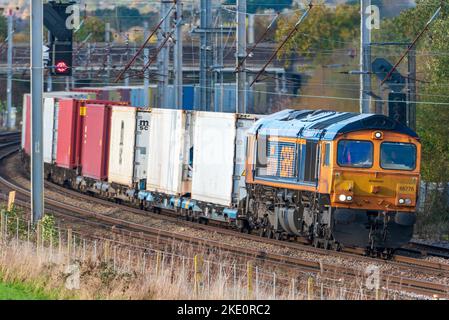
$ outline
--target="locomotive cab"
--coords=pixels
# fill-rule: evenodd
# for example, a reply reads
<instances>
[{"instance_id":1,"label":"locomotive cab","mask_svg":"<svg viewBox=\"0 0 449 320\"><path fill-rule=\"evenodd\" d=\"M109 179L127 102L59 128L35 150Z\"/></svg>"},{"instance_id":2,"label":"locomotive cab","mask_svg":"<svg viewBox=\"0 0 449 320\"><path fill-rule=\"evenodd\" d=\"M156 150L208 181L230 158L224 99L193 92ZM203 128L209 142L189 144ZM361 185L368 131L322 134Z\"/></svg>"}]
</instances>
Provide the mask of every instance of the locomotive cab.
<instances>
[{"instance_id":1,"label":"locomotive cab","mask_svg":"<svg viewBox=\"0 0 449 320\"><path fill-rule=\"evenodd\" d=\"M329 168L324 167L327 161L323 161L323 181L328 180L330 198L333 211L333 236L339 242L363 247L380 248L400 247L411 239L416 218L415 211L419 187L420 157L420 145L418 139L398 132L374 130L365 130L340 135L332 144L331 156L332 160Z\"/></svg>"}]
</instances>

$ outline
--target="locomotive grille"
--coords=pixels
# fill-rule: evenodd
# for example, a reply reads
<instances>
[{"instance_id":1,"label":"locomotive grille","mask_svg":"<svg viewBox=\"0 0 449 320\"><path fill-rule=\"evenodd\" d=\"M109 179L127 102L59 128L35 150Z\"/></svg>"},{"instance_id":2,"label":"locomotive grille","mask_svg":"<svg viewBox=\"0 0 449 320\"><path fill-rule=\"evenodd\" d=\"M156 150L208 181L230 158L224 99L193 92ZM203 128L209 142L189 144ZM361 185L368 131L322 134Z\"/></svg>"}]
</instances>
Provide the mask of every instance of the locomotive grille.
<instances>
[{"instance_id":1,"label":"locomotive grille","mask_svg":"<svg viewBox=\"0 0 449 320\"><path fill-rule=\"evenodd\" d=\"M281 142L275 141L269 141L267 151L268 154L267 159L267 175L285 178L294 178L296 173L296 149L294 143Z\"/></svg>"}]
</instances>

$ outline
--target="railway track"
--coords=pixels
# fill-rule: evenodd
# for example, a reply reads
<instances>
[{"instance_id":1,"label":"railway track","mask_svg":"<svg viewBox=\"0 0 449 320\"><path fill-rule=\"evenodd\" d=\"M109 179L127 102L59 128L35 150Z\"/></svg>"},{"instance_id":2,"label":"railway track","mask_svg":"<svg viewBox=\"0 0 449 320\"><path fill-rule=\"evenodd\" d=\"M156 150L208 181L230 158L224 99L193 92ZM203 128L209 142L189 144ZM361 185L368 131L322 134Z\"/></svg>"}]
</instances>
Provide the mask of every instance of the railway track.
<instances>
[{"instance_id":1,"label":"railway track","mask_svg":"<svg viewBox=\"0 0 449 320\"><path fill-rule=\"evenodd\" d=\"M73 218L73 214L83 221L100 221L103 227L110 227L112 232L120 234L126 233L131 236L149 241L158 241L162 243L168 243L174 240L186 242L205 248L218 249L249 259L259 260L274 265L280 265L331 278L337 274L350 281L360 276L360 270L353 270L334 265L311 261L294 257L224 244L218 241L204 240L187 235L166 231L98 213L83 209L47 198L46 207L60 214ZM432 297L436 296L449 299L449 287L443 284L436 283L395 276L385 276L382 280L382 286L390 290L394 290ZM305 250L323 253L323 250L301 245L295 243L281 242L271 239L260 238L253 235L239 234L234 231L206 225L199 225L172 217L164 216L164 218L175 222L197 227L207 231L212 231L239 237L255 241L262 241L299 250ZM67 194L72 194L80 199L87 199L94 202L117 206L131 212L142 214L142 210L114 204L108 201L91 197L80 193L47 183L47 187L58 189ZM446 267L433 265L419 265L413 266L408 259L409 268L413 267L420 272L447 272ZM0 176L0 184L16 191L25 198L29 197L29 191ZM6 152L2 149L0 161L17 151L18 146L15 150ZM324 252L328 254L337 254L341 257L345 256L354 258L354 254L344 253ZM395 262L405 265L407 261ZM160 219L162 215L153 214L156 216ZM364 259L372 259L367 257L360 257ZM384 261L381 263L394 263ZM154 215L147 212L145 214Z\"/></svg>"},{"instance_id":2,"label":"railway track","mask_svg":"<svg viewBox=\"0 0 449 320\"><path fill-rule=\"evenodd\" d=\"M128 206L114 203L108 200L95 197L62 187L47 181L45 183L46 187L56 191L66 193L87 201L92 201L96 203L108 206L114 205L127 211L140 215L144 214L151 217L160 219L162 215L165 220L190 227L194 227L201 230L219 233L224 235L235 236L243 239L276 245L291 249L304 251L316 254L332 254L342 258L356 258L364 262L387 263L393 263L396 267L407 268L414 267L417 271L438 273L441 272L449 272L449 264L444 264L403 255L395 255L391 261L385 261L374 258L362 256L364 250L356 249L347 249L343 252L330 251L295 242L279 241L279 240L264 238L251 234L238 233L232 229L227 229L213 225L206 225L178 219L180 218L174 215L173 211L165 209L158 214Z\"/></svg>"}]
</instances>

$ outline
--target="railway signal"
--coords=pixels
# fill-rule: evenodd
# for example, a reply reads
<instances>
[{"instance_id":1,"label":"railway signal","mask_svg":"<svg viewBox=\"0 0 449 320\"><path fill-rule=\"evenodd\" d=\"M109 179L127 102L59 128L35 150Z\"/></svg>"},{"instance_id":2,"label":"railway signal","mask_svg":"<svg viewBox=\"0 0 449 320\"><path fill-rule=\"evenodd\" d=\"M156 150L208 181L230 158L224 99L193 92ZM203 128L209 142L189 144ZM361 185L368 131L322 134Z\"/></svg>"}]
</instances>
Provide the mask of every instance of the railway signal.
<instances>
[{"instance_id":1,"label":"railway signal","mask_svg":"<svg viewBox=\"0 0 449 320\"><path fill-rule=\"evenodd\" d=\"M404 93L399 93L391 92L388 97L388 109L389 117L407 126L407 95Z\"/></svg>"},{"instance_id":2,"label":"railway signal","mask_svg":"<svg viewBox=\"0 0 449 320\"><path fill-rule=\"evenodd\" d=\"M51 63L52 67L51 71L53 75L58 76L72 76L72 42L63 43L55 42L52 47L52 56Z\"/></svg>"},{"instance_id":3,"label":"railway signal","mask_svg":"<svg viewBox=\"0 0 449 320\"><path fill-rule=\"evenodd\" d=\"M70 9L75 4L74 2L64 3L58 3L51 1L48 3L44 4L44 23L46 27L50 32L49 41L50 53L50 57L48 65L53 76L71 76L72 72L73 30L75 26L69 23L72 15L72 9Z\"/></svg>"}]
</instances>

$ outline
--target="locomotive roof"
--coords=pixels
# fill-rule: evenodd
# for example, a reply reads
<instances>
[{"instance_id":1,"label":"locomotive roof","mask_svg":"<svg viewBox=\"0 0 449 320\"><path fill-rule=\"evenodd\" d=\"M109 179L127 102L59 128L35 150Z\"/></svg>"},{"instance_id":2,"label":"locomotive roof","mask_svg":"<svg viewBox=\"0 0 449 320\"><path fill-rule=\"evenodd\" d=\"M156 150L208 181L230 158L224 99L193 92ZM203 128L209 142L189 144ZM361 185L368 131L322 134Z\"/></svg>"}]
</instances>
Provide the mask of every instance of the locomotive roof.
<instances>
[{"instance_id":1,"label":"locomotive roof","mask_svg":"<svg viewBox=\"0 0 449 320\"><path fill-rule=\"evenodd\" d=\"M253 134L272 135L287 137L328 140L334 140L338 134L342 134L362 130L386 130L406 134L412 137L418 137L414 131L402 124L390 118L383 115L373 114L363 114L347 112L341 112L322 110L294 110L288 109L276 113L261 119L253 126L249 132Z\"/></svg>"}]
</instances>

